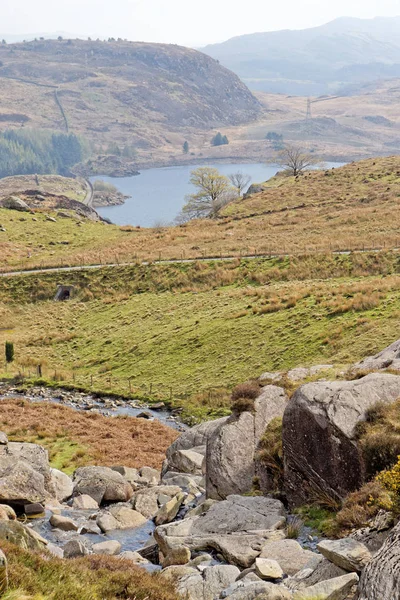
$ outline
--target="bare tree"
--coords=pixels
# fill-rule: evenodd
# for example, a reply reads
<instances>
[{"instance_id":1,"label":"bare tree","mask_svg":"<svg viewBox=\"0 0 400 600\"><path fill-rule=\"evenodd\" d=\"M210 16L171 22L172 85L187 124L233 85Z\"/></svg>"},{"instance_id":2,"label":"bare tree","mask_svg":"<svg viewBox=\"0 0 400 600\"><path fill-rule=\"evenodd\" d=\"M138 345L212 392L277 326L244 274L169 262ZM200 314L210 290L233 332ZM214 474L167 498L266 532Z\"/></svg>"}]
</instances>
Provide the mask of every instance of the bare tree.
<instances>
[{"instance_id":1,"label":"bare tree","mask_svg":"<svg viewBox=\"0 0 400 600\"><path fill-rule=\"evenodd\" d=\"M186 203L182 210L183 216L189 219L202 218L215 218L219 212L228 202L232 201L234 193L228 178L220 174L217 169L208 167L201 167L191 172L190 183L197 188L196 192L185 197Z\"/></svg>"},{"instance_id":2,"label":"bare tree","mask_svg":"<svg viewBox=\"0 0 400 600\"><path fill-rule=\"evenodd\" d=\"M247 175L240 171L238 171L227 176L233 186L237 190L237 194L239 198L243 195L244 190L246 189L249 184L251 180L251 176Z\"/></svg>"},{"instance_id":3,"label":"bare tree","mask_svg":"<svg viewBox=\"0 0 400 600\"><path fill-rule=\"evenodd\" d=\"M293 176L297 176L310 168L310 167L319 165L320 161L316 157L309 153L303 151L300 147L292 145L288 145L276 155L273 162L284 168L285 172Z\"/></svg>"}]
</instances>

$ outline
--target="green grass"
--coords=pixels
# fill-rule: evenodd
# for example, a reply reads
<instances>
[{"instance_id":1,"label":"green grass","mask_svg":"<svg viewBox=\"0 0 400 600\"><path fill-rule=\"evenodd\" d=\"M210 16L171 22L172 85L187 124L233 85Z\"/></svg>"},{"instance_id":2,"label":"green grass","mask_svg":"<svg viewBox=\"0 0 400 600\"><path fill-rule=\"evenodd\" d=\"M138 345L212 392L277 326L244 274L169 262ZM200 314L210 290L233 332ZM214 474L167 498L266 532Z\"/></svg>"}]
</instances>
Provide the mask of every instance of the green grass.
<instances>
[{"instance_id":1,"label":"green grass","mask_svg":"<svg viewBox=\"0 0 400 600\"><path fill-rule=\"evenodd\" d=\"M359 257L338 257L334 263L323 257L320 265L283 260L233 262L221 267L216 264L155 266L68 274L68 281L77 284L77 298L67 303L53 303L52 299L58 275L0 280L0 317L5 326L0 333L0 345L9 339L15 343L16 361L8 375L19 368L29 375L37 363L43 364L44 377L58 377L70 384L89 389L92 385L97 390L172 400L172 405L185 407L187 413L198 419L214 417L229 411L229 394L224 391L265 371L286 370L296 366L332 362L338 366L352 362L377 351L397 338L400 318L400 276L388 274L397 271L397 255L360 255L365 264L358 264ZM381 271L386 275L363 277L333 277L326 281L317 278L328 266L333 273ZM315 272L315 278L302 281L285 281L293 272L308 274ZM270 282L261 286L257 281Z\"/></svg>"},{"instance_id":2,"label":"green grass","mask_svg":"<svg viewBox=\"0 0 400 600\"><path fill-rule=\"evenodd\" d=\"M310 527L315 531L321 534L329 535L334 524L335 514L334 512L324 509L318 506L304 506L295 510L295 513L300 516L306 527Z\"/></svg>"}]
</instances>

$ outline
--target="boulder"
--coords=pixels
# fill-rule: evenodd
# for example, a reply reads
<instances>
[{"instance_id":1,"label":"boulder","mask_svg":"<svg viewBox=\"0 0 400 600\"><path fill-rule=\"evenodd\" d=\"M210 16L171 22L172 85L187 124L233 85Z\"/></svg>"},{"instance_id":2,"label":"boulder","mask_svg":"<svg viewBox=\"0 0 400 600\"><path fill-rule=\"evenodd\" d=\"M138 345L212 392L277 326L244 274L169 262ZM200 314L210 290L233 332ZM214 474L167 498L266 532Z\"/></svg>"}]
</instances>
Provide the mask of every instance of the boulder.
<instances>
[{"instance_id":1,"label":"boulder","mask_svg":"<svg viewBox=\"0 0 400 600\"><path fill-rule=\"evenodd\" d=\"M254 404L255 408L254 412L244 412L239 415L233 414L227 421L223 421L213 432L208 439L206 457L206 488L207 498L221 500L232 494L243 494L251 490L256 472L255 456L262 437L268 424L276 417L282 417L288 401L288 397L282 388L275 386L265 386ZM268 489L268 481L264 485Z\"/></svg>"},{"instance_id":2,"label":"boulder","mask_svg":"<svg viewBox=\"0 0 400 600\"><path fill-rule=\"evenodd\" d=\"M256 581L248 580L242 580L232 587L232 592L229 596L221 595L222 598L228 598L228 600L291 600L292 596L288 589L281 585L277 585L273 583L260 580ZM312 600L320 600L320 598L316 598Z\"/></svg>"},{"instance_id":3,"label":"boulder","mask_svg":"<svg viewBox=\"0 0 400 600\"><path fill-rule=\"evenodd\" d=\"M2 550L0 550L0 593L3 594L8 588L8 569L7 560L6 556Z\"/></svg>"},{"instance_id":4,"label":"boulder","mask_svg":"<svg viewBox=\"0 0 400 600\"><path fill-rule=\"evenodd\" d=\"M133 494L131 502L133 507L147 519L151 519L155 517L159 510L160 506L159 499L161 495L166 496L168 501L181 492L181 487L172 485L166 485L164 486L156 486L139 490Z\"/></svg>"},{"instance_id":5,"label":"boulder","mask_svg":"<svg viewBox=\"0 0 400 600\"><path fill-rule=\"evenodd\" d=\"M100 514L97 518L96 523L104 533L118 529L127 529L139 527L147 522L147 519L137 511L132 509L130 505L116 505L111 507L106 511Z\"/></svg>"},{"instance_id":6,"label":"boulder","mask_svg":"<svg viewBox=\"0 0 400 600\"><path fill-rule=\"evenodd\" d=\"M348 573L348 574L332 579L320 582L315 585L296 592L293 597L293 600L346 600L349 594L355 585L357 585L359 579L357 573ZM373 599L378 600L378 596ZM379 600L383 600L384 599L379 597Z\"/></svg>"},{"instance_id":7,"label":"boulder","mask_svg":"<svg viewBox=\"0 0 400 600\"><path fill-rule=\"evenodd\" d=\"M285 525L285 509L280 501L264 497L252 497L230 496L227 500L214 504L205 515L186 519L170 524L159 526L155 531L155 538L163 555L167 556L172 548L185 545L192 551L202 551L208 549L214 549L221 553L228 562L244 568L251 566L265 544L270 539L276 540L284 538L284 532L279 530Z\"/></svg>"},{"instance_id":8,"label":"boulder","mask_svg":"<svg viewBox=\"0 0 400 600\"><path fill-rule=\"evenodd\" d=\"M34 516L43 515L45 512L45 507L40 503L32 503L24 505L24 513L27 517Z\"/></svg>"},{"instance_id":9,"label":"boulder","mask_svg":"<svg viewBox=\"0 0 400 600\"><path fill-rule=\"evenodd\" d=\"M47 543L35 532L17 521L0 521L0 539L5 540L25 550L43 550L46 546Z\"/></svg>"},{"instance_id":10,"label":"boulder","mask_svg":"<svg viewBox=\"0 0 400 600\"><path fill-rule=\"evenodd\" d=\"M11 196L8 198L6 198L1 201L1 205L5 208L12 210L15 210L23 212L30 212L31 210L27 203L20 198L16 196Z\"/></svg>"},{"instance_id":11,"label":"boulder","mask_svg":"<svg viewBox=\"0 0 400 600\"><path fill-rule=\"evenodd\" d=\"M161 475L159 470L149 467L142 467L139 472L140 476L142 482L149 486L157 486L160 482Z\"/></svg>"},{"instance_id":12,"label":"boulder","mask_svg":"<svg viewBox=\"0 0 400 600\"><path fill-rule=\"evenodd\" d=\"M281 579L284 574L282 569L277 561L272 559L263 558L257 557L255 561L255 572L257 576L264 580L272 580Z\"/></svg>"},{"instance_id":13,"label":"boulder","mask_svg":"<svg viewBox=\"0 0 400 600\"><path fill-rule=\"evenodd\" d=\"M317 548L322 555L334 564L347 571L354 572L361 572L370 561L372 556L367 547L362 543L350 538L343 538L345 539L333 540L322 540L317 546Z\"/></svg>"},{"instance_id":14,"label":"boulder","mask_svg":"<svg viewBox=\"0 0 400 600\"><path fill-rule=\"evenodd\" d=\"M179 546L175 548L172 548L168 554L162 562L163 569L169 566L178 565L184 565L189 562L191 557L191 553L188 547L184 546Z\"/></svg>"},{"instance_id":15,"label":"boulder","mask_svg":"<svg viewBox=\"0 0 400 600\"><path fill-rule=\"evenodd\" d=\"M0 504L0 520L16 520L17 516L14 510L10 506L2 504L1 506Z\"/></svg>"},{"instance_id":16,"label":"boulder","mask_svg":"<svg viewBox=\"0 0 400 600\"><path fill-rule=\"evenodd\" d=\"M55 497L58 501L63 502L72 496L73 490L73 483L71 478L66 474L56 469L52 468L50 470L51 481L55 492Z\"/></svg>"},{"instance_id":17,"label":"boulder","mask_svg":"<svg viewBox=\"0 0 400 600\"><path fill-rule=\"evenodd\" d=\"M133 551L125 551L121 553L120 552L119 556L121 559L128 560L138 565L151 565L150 561L146 559L139 554L139 552Z\"/></svg>"},{"instance_id":18,"label":"boulder","mask_svg":"<svg viewBox=\"0 0 400 600\"><path fill-rule=\"evenodd\" d=\"M88 550L84 544L78 539L74 539L69 541L64 545L63 550L64 554L64 558L75 558L87 555L88 554Z\"/></svg>"},{"instance_id":19,"label":"boulder","mask_svg":"<svg viewBox=\"0 0 400 600\"><path fill-rule=\"evenodd\" d=\"M53 514L50 519L50 523L53 528L59 529L63 531L78 531L78 526L74 523L72 519L59 515Z\"/></svg>"},{"instance_id":20,"label":"boulder","mask_svg":"<svg viewBox=\"0 0 400 600\"><path fill-rule=\"evenodd\" d=\"M354 374L372 371L379 371L389 369L392 371L400 371L400 340L399 339L375 355L368 357L352 366L350 370Z\"/></svg>"},{"instance_id":21,"label":"boulder","mask_svg":"<svg viewBox=\"0 0 400 600\"><path fill-rule=\"evenodd\" d=\"M111 556L120 554L121 548L121 543L115 540L108 540L110 541L101 542L93 545L92 550L94 554L98 554L107 555Z\"/></svg>"},{"instance_id":22,"label":"boulder","mask_svg":"<svg viewBox=\"0 0 400 600\"><path fill-rule=\"evenodd\" d=\"M181 469L182 463L182 456L179 451L185 450L189 450L200 447L205 447L210 436L227 418L226 417L212 421L208 421L195 426L181 434L172 444L167 450L166 455L162 470L162 478L169 471L174 471L180 473L185 471Z\"/></svg>"},{"instance_id":23,"label":"boulder","mask_svg":"<svg viewBox=\"0 0 400 600\"><path fill-rule=\"evenodd\" d=\"M291 507L314 501L322 494L339 501L351 492L361 487L364 482L364 466L356 438L356 425L365 418L367 409L379 402L392 403L400 396L400 377L387 374L371 374L357 381L321 381L304 385L297 390L288 404L283 417L283 444L286 494Z\"/></svg>"},{"instance_id":24,"label":"boulder","mask_svg":"<svg viewBox=\"0 0 400 600\"><path fill-rule=\"evenodd\" d=\"M285 574L289 575L293 575L304 568L310 560L314 560L316 558L321 559L318 555L308 550L305 550L296 540L290 539L283 539L285 540L267 542L263 547L260 556L262 558L273 559L277 561Z\"/></svg>"},{"instance_id":25,"label":"boulder","mask_svg":"<svg viewBox=\"0 0 400 600\"><path fill-rule=\"evenodd\" d=\"M175 496L168 502L162 505L158 511L155 517L155 521L156 525L161 525L173 521L177 515L185 497L185 493L180 493Z\"/></svg>"},{"instance_id":26,"label":"boulder","mask_svg":"<svg viewBox=\"0 0 400 600\"><path fill-rule=\"evenodd\" d=\"M220 565L206 568L202 574L197 571L181 576L176 579L176 589L179 595L187 600L213 600L219 596L223 589L233 582L239 573L238 568L228 565Z\"/></svg>"},{"instance_id":27,"label":"boulder","mask_svg":"<svg viewBox=\"0 0 400 600\"><path fill-rule=\"evenodd\" d=\"M95 510L99 508L98 503L90 496L86 494L81 494L83 495L76 496L73 500L72 504L72 508L82 510Z\"/></svg>"},{"instance_id":28,"label":"boulder","mask_svg":"<svg viewBox=\"0 0 400 600\"><path fill-rule=\"evenodd\" d=\"M175 464L179 467L179 471L183 473L193 474L198 475L202 475L202 466L204 458L206 451L206 446L202 446L191 449L184 449L177 451L175 458Z\"/></svg>"},{"instance_id":29,"label":"boulder","mask_svg":"<svg viewBox=\"0 0 400 600\"><path fill-rule=\"evenodd\" d=\"M129 500L133 494L133 490L130 484L124 478L121 474L107 467L88 466L90 467L82 467L77 469L74 474L74 494L79 495L86 494L93 498L98 504L112 502L124 502Z\"/></svg>"},{"instance_id":30,"label":"boulder","mask_svg":"<svg viewBox=\"0 0 400 600\"><path fill-rule=\"evenodd\" d=\"M0 431L0 445L7 445L8 443L8 438L6 434L6 433Z\"/></svg>"},{"instance_id":31,"label":"boulder","mask_svg":"<svg viewBox=\"0 0 400 600\"><path fill-rule=\"evenodd\" d=\"M399 575L400 553L400 523L398 523L392 531L388 538L380 549L366 566L361 576L359 588L359 600L392 600L400 598L400 579Z\"/></svg>"}]
</instances>

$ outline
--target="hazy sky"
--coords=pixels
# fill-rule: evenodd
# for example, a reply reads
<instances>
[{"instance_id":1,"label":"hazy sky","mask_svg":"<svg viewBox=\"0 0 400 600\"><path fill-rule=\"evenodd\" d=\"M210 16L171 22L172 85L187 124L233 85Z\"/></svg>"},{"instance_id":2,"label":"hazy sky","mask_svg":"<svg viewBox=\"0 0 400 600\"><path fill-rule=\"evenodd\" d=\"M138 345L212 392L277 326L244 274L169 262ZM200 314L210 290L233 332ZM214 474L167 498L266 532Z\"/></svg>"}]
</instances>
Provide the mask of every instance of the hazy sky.
<instances>
[{"instance_id":1,"label":"hazy sky","mask_svg":"<svg viewBox=\"0 0 400 600\"><path fill-rule=\"evenodd\" d=\"M340 16L351 16L369 18L376 16L400 16L400 0L209 0L0 0L0 34L22 34L61 31L87 36L120 37L135 40L178 43L192 46L225 40L236 35L258 31L265 31L289 28L297 29L319 25Z\"/></svg>"}]
</instances>

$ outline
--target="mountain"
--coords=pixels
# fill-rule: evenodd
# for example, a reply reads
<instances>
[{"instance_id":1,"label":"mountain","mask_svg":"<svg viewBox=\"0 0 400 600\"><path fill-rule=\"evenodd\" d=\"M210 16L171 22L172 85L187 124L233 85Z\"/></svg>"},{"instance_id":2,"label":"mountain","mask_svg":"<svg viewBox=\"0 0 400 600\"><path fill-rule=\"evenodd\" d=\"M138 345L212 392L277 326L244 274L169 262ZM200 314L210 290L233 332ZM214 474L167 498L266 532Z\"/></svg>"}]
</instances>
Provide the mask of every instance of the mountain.
<instances>
[{"instance_id":1,"label":"mountain","mask_svg":"<svg viewBox=\"0 0 400 600\"><path fill-rule=\"evenodd\" d=\"M171 151L181 148L187 134L203 134L213 128L248 123L257 118L261 110L259 102L237 76L208 56L193 49L172 45L127 42L122 40L100 41L64 40L41 40L12 45L0 44L0 129L23 126L32 128L70 131L81 135L94 145L99 154L111 145L115 154L124 150L128 153L165 147Z\"/></svg>"},{"instance_id":2,"label":"mountain","mask_svg":"<svg viewBox=\"0 0 400 600\"><path fill-rule=\"evenodd\" d=\"M363 83L383 78L400 77L400 17L367 19L347 18L343 17L319 27L301 30L288 30L250 34L233 38L225 42L204 47L202 51L208 54L239 75L250 88L255 90L298 95L319 95L336 93L345 86Z\"/></svg>"}]
</instances>

